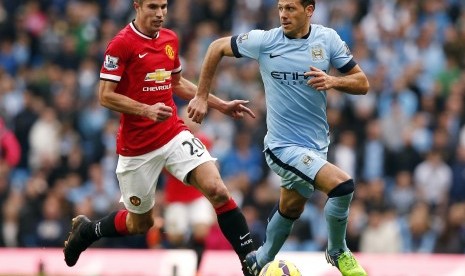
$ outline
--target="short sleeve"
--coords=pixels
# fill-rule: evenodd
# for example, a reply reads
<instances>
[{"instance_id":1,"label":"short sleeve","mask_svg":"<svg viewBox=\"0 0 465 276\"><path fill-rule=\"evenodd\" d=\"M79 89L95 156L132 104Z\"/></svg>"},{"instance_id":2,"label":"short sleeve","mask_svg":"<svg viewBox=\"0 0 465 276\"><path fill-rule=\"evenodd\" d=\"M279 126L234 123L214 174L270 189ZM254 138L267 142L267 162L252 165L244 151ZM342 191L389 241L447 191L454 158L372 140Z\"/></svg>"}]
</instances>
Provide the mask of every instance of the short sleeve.
<instances>
[{"instance_id":1,"label":"short sleeve","mask_svg":"<svg viewBox=\"0 0 465 276\"><path fill-rule=\"evenodd\" d=\"M252 30L252 31L235 36L233 38L231 41L231 45L234 53L236 57L246 57L254 59L258 59L265 31L261 30Z\"/></svg>"},{"instance_id":2,"label":"short sleeve","mask_svg":"<svg viewBox=\"0 0 465 276\"><path fill-rule=\"evenodd\" d=\"M128 46L120 39L113 39L109 44L105 52L104 56L104 60L101 68L100 75L101 79L113 81L118 82L120 81L126 66L128 59L128 50L127 52Z\"/></svg>"},{"instance_id":3,"label":"short sleeve","mask_svg":"<svg viewBox=\"0 0 465 276\"><path fill-rule=\"evenodd\" d=\"M348 71L353 68L357 64L353 60L353 56L348 46L339 36L336 31L332 30L330 33L329 41L330 43L330 62L332 66L336 68L343 73Z\"/></svg>"}]
</instances>

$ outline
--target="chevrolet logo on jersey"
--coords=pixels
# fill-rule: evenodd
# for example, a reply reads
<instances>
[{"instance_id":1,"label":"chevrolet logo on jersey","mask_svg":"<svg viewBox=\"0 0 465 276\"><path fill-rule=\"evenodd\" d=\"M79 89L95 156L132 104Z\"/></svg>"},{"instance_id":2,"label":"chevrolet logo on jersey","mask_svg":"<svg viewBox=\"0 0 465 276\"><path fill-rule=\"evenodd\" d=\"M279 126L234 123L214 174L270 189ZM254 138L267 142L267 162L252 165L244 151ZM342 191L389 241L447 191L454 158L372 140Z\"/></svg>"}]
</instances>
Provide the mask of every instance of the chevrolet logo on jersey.
<instances>
[{"instance_id":1,"label":"chevrolet logo on jersey","mask_svg":"<svg viewBox=\"0 0 465 276\"><path fill-rule=\"evenodd\" d=\"M158 69L154 72L148 73L145 78L145 81L154 81L157 83L162 83L171 78L171 71L167 71L164 69Z\"/></svg>"}]
</instances>

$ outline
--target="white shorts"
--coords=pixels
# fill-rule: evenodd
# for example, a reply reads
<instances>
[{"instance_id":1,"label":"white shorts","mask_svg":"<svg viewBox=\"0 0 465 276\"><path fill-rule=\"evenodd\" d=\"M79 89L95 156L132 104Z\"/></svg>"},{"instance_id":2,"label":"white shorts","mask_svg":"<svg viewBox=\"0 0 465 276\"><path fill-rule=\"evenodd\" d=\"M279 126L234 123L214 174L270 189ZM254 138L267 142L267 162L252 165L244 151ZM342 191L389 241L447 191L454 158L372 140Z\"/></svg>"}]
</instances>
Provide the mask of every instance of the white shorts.
<instances>
[{"instance_id":1,"label":"white shorts","mask_svg":"<svg viewBox=\"0 0 465 276\"><path fill-rule=\"evenodd\" d=\"M164 215L165 221L164 225L166 232L179 235L184 235L189 232L193 225L202 224L209 225L213 224L214 220L214 213L213 208L209 201L205 197L201 197L193 201L188 203L180 202L175 202L167 204Z\"/></svg>"},{"instance_id":2,"label":"white shorts","mask_svg":"<svg viewBox=\"0 0 465 276\"><path fill-rule=\"evenodd\" d=\"M190 131L182 131L164 146L151 152L138 156L123 156L119 155L116 172L122 196L119 202L123 202L127 210L134 213L141 214L145 213L152 209L155 203L155 192L159 176L163 168L166 168L173 176L187 184L186 178L188 173L203 163L217 160L211 156L206 148L199 139L194 137Z\"/></svg>"}]
</instances>

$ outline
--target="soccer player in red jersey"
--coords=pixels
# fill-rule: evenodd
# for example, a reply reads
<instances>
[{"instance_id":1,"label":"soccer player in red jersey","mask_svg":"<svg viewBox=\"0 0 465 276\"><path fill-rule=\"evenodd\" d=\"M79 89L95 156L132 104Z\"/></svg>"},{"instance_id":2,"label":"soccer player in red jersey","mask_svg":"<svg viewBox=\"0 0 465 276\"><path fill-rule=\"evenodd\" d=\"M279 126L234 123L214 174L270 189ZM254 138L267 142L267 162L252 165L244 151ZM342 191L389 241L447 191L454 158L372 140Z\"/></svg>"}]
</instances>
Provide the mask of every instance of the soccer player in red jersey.
<instances>
[{"instance_id":1,"label":"soccer player in red jersey","mask_svg":"<svg viewBox=\"0 0 465 276\"><path fill-rule=\"evenodd\" d=\"M108 45L100 75L99 99L102 105L121 114L119 130L117 136L117 152L119 156L116 171L125 208L96 221L91 221L83 215L78 216L73 219L71 232L65 244L64 251L65 260L68 266L74 266L81 253L94 242L102 237L114 237L135 234L146 233L153 224L152 209L155 203L155 191L158 178L163 168L182 181L197 188L211 203L215 211L220 228L240 259L244 274L248 273L242 261L248 253L254 250L248 227L242 213L232 198L222 180L212 157L199 139L193 136L181 119L177 115L177 110L173 98L173 93L187 100L193 98L197 89L195 85L181 76L181 65L179 57L178 38L174 32L162 27L167 13L167 0L134 0L133 5L136 11L136 18L118 33ZM253 111L243 105L248 102L243 100L224 101L211 95L208 100L209 106L235 118L242 118L245 114L254 117Z\"/></svg>"}]
</instances>

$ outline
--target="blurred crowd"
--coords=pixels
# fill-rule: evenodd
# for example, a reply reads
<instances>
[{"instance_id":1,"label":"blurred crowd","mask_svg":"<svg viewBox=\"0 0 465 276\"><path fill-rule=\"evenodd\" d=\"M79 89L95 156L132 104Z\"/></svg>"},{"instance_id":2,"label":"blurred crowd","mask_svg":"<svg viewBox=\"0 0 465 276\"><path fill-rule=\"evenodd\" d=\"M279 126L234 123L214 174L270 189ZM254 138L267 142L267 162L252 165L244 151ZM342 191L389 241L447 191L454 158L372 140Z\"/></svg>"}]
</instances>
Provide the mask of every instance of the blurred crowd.
<instances>
[{"instance_id":1,"label":"blurred crowd","mask_svg":"<svg viewBox=\"0 0 465 276\"><path fill-rule=\"evenodd\" d=\"M368 75L371 91L365 96L352 96L336 91L328 91L328 117L331 129L329 160L351 174L356 182L356 191L350 213L347 237L351 251L386 253L416 252L429 253L465 253L465 1L455 0L318 0L312 22L334 28L348 44L356 60ZM70 229L70 219L78 214L99 218L120 207L118 183L114 172L116 164L115 139L119 115L100 106L96 94L104 51L109 40L135 16L130 0L0 0L0 247L61 247ZM212 109L199 130L212 140L211 153L216 157L225 182L236 200L242 207L257 245L263 240L267 216L278 200L279 178L268 170L262 154L262 141L266 131L263 87L255 61L238 59L224 59L215 81L215 93L225 99L246 99L258 118L235 121ZM280 26L275 0L169 0L168 19L165 26L176 31L179 37L184 77L196 82L205 52L210 42L221 36L236 34L253 29L268 29ZM325 249L327 236L323 210L325 194L315 193L285 245L284 250L320 251ZM172 248L163 225L165 178L161 178L157 187L156 224L147 235L99 241L95 246L134 248ZM228 248L213 224L206 245L207 249ZM180 108L188 103L176 98Z\"/></svg>"}]
</instances>

